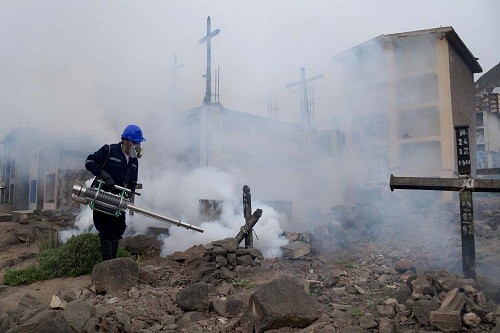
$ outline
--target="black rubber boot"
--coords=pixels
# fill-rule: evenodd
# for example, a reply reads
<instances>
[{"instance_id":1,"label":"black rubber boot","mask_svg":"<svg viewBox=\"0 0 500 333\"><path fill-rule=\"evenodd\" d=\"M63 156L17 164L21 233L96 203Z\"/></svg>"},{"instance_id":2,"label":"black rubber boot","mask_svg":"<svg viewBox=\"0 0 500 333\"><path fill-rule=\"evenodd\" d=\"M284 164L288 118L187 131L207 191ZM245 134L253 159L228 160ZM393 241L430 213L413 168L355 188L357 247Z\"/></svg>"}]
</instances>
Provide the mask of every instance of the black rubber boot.
<instances>
[{"instance_id":1,"label":"black rubber boot","mask_svg":"<svg viewBox=\"0 0 500 333\"><path fill-rule=\"evenodd\" d=\"M112 242L108 239L104 239L106 240L101 239L101 252L103 260L104 261L113 259L112 254Z\"/></svg>"},{"instance_id":2,"label":"black rubber boot","mask_svg":"<svg viewBox=\"0 0 500 333\"><path fill-rule=\"evenodd\" d=\"M111 249L112 257L113 259L117 258L118 249L119 241L120 240L112 240L111 243Z\"/></svg>"}]
</instances>

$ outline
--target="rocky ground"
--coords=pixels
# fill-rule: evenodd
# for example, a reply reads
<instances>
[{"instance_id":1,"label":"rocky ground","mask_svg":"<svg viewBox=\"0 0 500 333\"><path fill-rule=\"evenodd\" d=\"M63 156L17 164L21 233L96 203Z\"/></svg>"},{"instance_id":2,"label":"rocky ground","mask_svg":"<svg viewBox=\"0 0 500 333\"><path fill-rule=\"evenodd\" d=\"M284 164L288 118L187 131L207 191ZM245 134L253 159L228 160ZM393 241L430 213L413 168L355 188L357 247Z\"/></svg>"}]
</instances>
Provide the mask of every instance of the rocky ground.
<instances>
[{"instance_id":1,"label":"rocky ground","mask_svg":"<svg viewBox=\"0 0 500 333\"><path fill-rule=\"evenodd\" d=\"M11 287L0 285L0 332L189 332L299 332L303 333L356 332L400 333L421 332L500 332L500 221L500 205L497 197L475 201L477 280L461 278L461 250L458 207L452 204L417 210L414 215L397 211L383 217L371 206L360 207L338 206L311 232L302 233L288 232L289 245L284 249L285 259L264 259L259 250L239 248L233 239L216 240L160 259L158 242L154 237L134 236L124 240L123 244L142 259L121 258L96 265L92 275L39 282L26 286ZM17 269L35 263L38 251L37 230L70 226L74 217L70 214L40 212L16 222L0 222L0 276L9 268Z\"/></svg>"}]
</instances>

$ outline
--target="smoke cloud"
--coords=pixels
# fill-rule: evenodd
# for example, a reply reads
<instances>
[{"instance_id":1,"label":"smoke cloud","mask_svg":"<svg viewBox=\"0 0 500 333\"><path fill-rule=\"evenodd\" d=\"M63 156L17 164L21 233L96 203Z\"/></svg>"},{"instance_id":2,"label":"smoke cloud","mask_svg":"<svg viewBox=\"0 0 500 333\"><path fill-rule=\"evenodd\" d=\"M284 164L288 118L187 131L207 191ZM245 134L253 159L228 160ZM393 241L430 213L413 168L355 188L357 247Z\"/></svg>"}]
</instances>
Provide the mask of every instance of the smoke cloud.
<instances>
[{"instance_id":1,"label":"smoke cloud","mask_svg":"<svg viewBox=\"0 0 500 333\"><path fill-rule=\"evenodd\" d=\"M295 124L300 121L300 90L285 89L286 84L300 80L300 67L305 67L307 77L324 74L324 79L314 81L314 123L317 130L332 129L332 115L341 120L341 130L349 131L358 140L382 140L388 131L378 121L377 112L387 107L386 87L377 85L350 92L355 98L344 101L344 93L353 87L343 87L343 72L340 64L332 60L333 56L379 35L452 25L486 71L497 64L500 45L491 42L497 39L500 23L496 16L500 9L499 1L466 2L426 0L402 5L395 1L352 3L340 0L307 2L297 0L240 2L236 1L86 1L67 0L27 1L5 0L0 3L0 71L0 135L5 135L14 126L28 126L63 133L86 133L92 140L75 143L82 150L95 151L104 143L118 142L123 128L130 123L139 124L148 140L143 145L145 155L140 161L139 177L145 188L135 204L187 222L198 224L198 199L223 200L223 215L218 222L199 222L205 233L201 234L175 227L170 227L170 236L164 239L163 255L198 244L236 235L244 220L241 213L241 189L246 184L252 189L253 209L262 208L264 213L255 228L257 234L256 245L268 257L280 257L279 247L287 243L281 235L283 231L305 231L325 222L331 206L353 202L361 183L387 180L394 167L404 171L407 165L389 166L385 159L391 153L384 149L368 149L358 156L346 151L343 159L334 160L317 156L309 169L299 171L276 167L277 155L285 149L293 156L293 147L273 147L258 140L242 142L248 150L268 152L260 167L250 170L227 164L223 168L207 167L193 164L193 145L200 133L182 123L184 110L200 106L205 92L206 45L197 43L206 33L206 17L211 15L213 29L222 29L212 42L212 68L220 67L220 101L228 109L269 118L268 92L277 97L279 121ZM128 218L129 232L146 233L148 227L166 225L136 214ZM76 229L63 232L62 238L93 228L90 209L83 209L77 220ZM269 200L293 201L293 222L266 205ZM382 67L367 68L361 58L353 60L351 67L354 75L386 75ZM411 161L411 157L434 148L422 147L408 155L408 163L423 169L434 168L435 155ZM419 135L424 131L432 132L434 123L405 128L402 134ZM406 195L386 189L382 196L388 203ZM177 81L174 86L173 58L185 66L177 72ZM418 68L424 58L417 52L413 62ZM402 121L410 125L417 120L402 114ZM382 51L374 44L369 53L374 57ZM412 96L427 93L423 84ZM433 196L423 193L423 201L431 201ZM434 110L422 110L431 115Z\"/></svg>"}]
</instances>

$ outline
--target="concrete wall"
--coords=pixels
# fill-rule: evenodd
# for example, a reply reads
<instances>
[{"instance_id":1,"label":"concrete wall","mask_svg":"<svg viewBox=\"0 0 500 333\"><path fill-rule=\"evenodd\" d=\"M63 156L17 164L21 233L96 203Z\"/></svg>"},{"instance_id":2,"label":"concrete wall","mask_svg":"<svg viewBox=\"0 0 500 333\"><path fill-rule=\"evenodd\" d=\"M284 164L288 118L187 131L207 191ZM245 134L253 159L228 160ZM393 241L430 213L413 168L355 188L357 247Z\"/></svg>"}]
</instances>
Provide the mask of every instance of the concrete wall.
<instances>
[{"instance_id":1,"label":"concrete wall","mask_svg":"<svg viewBox=\"0 0 500 333\"><path fill-rule=\"evenodd\" d=\"M469 125L469 146L471 154L472 172L473 172L477 169L476 150L476 142L475 101L475 87L473 74L461 57L457 53L451 46L449 52L450 89L451 93L451 101L453 124L454 126L461 125ZM455 161L455 163L455 169L457 166ZM454 154L455 158L456 161L456 154Z\"/></svg>"},{"instance_id":2,"label":"concrete wall","mask_svg":"<svg viewBox=\"0 0 500 333\"><path fill-rule=\"evenodd\" d=\"M71 198L73 185L78 184L84 184L89 179L93 178L93 175L88 171L84 169L56 169L46 171L45 175L46 181L45 181L43 209L51 209L49 210L73 207L77 207L80 205Z\"/></svg>"}]
</instances>

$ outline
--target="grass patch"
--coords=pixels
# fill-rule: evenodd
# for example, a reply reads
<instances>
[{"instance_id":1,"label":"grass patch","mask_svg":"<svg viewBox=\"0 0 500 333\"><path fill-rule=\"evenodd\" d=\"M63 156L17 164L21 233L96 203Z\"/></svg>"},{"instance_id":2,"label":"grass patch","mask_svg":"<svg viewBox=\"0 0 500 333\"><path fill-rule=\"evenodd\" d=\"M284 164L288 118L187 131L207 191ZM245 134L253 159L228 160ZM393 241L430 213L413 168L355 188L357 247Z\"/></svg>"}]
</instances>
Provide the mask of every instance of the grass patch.
<instances>
[{"instance_id":1,"label":"grass patch","mask_svg":"<svg viewBox=\"0 0 500 333\"><path fill-rule=\"evenodd\" d=\"M67 243L54 248L50 247L41 251L38 257L39 264L22 269L16 270L8 270L4 276L4 284L11 286L21 285L58 277L74 277L91 273L94 266L102 260L99 237L95 234L88 233L75 236L70 238ZM131 255L121 244L118 249L118 257L130 257Z\"/></svg>"},{"instance_id":2,"label":"grass patch","mask_svg":"<svg viewBox=\"0 0 500 333\"><path fill-rule=\"evenodd\" d=\"M9 286L13 286L29 284L39 281L46 280L48 277L45 271L44 271L37 266L29 266L29 267L17 270L13 270L11 269L7 270L3 278L4 280L4 284Z\"/></svg>"},{"instance_id":3,"label":"grass patch","mask_svg":"<svg viewBox=\"0 0 500 333\"><path fill-rule=\"evenodd\" d=\"M251 286L251 282L249 280L243 279L239 280L235 279L232 283L233 287L249 287Z\"/></svg>"},{"instance_id":4,"label":"grass patch","mask_svg":"<svg viewBox=\"0 0 500 333\"><path fill-rule=\"evenodd\" d=\"M347 263L346 265L345 263L345 267L349 269L355 269L359 267L353 263Z\"/></svg>"},{"instance_id":5,"label":"grass patch","mask_svg":"<svg viewBox=\"0 0 500 333\"><path fill-rule=\"evenodd\" d=\"M47 232L42 232L38 230L37 231L38 237L40 242L39 243L39 248L40 252L44 251L45 250L54 249L60 246L61 244L59 240L58 233L58 231L52 228L49 228Z\"/></svg>"},{"instance_id":6,"label":"grass patch","mask_svg":"<svg viewBox=\"0 0 500 333\"><path fill-rule=\"evenodd\" d=\"M353 307L348 310L348 313L355 318L358 319L363 315L363 311L360 309L356 307Z\"/></svg>"}]
</instances>

